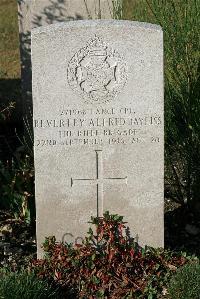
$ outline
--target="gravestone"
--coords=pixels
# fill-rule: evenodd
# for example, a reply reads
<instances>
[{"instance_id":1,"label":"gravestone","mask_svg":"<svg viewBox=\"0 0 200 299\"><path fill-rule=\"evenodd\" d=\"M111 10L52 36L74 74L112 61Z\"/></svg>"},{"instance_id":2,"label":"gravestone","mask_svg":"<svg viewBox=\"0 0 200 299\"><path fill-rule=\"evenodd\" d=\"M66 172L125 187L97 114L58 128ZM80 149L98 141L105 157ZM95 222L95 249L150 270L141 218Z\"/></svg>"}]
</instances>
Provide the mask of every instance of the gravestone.
<instances>
[{"instance_id":1,"label":"gravestone","mask_svg":"<svg viewBox=\"0 0 200 299\"><path fill-rule=\"evenodd\" d=\"M42 255L40 246L46 236L55 235L58 240L73 240L84 235L88 229L88 222L91 216L102 216L104 211L124 216L132 233L138 236L140 245L163 246L163 167L164 163L163 136L163 42L162 31L160 26L144 23L125 21L105 21L77 21L37 28L32 31L33 94L35 153L35 171L38 255Z\"/></svg>"},{"instance_id":2,"label":"gravestone","mask_svg":"<svg viewBox=\"0 0 200 299\"><path fill-rule=\"evenodd\" d=\"M100 11L99 8L99 0L18 0L18 9L19 31L20 42L21 62L21 76L22 84L23 106L23 114L30 117L32 109L32 88L31 84L32 80L31 65L31 44L30 33L32 29L41 26L60 22L87 19L94 19L101 18L108 19L113 18L113 6L117 8L117 0L101 0Z\"/></svg>"}]
</instances>

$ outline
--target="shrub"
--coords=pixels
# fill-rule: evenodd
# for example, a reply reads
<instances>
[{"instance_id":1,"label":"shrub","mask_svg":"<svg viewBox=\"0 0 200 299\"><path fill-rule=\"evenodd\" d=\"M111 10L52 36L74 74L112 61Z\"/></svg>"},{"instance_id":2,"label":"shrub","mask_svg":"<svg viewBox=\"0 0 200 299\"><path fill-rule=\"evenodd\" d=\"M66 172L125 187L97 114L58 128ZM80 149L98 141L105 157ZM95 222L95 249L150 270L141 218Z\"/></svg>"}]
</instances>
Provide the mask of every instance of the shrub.
<instances>
[{"instance_id":1,"label":"shrub","mask_svg":"<svg viewBox=\"0 0 200 299\"><path fill-rule=\"evenodd\" d=\"M55 237L47 238L43 246L46 258L41 260L34 261L32 265L32 269L40 278L44 278L54 282L62 288L65 295L69 298L70 294L74 298L105 298L109 299L136 298L157 298L157 294L161 292L168 279L170 273L174 271L178 265L186 264L186 258L179 256L174 256L167 252L150 248L143 249L130 237L128 229L123 221L123 217L116 215L110 215L107 211L102 218L92 218L92 224L95 225L96 233L90 228L88 234L81 244L68 244L56 243Z\"/></svg>"},{"instance_id":2,"label":"shrub","mask_svg":"<svg viewBox=\"0 0 200 299\"><path fill-rule=\"evenodd\" d=\"M200 265L198 264L188 264L178 269L177 272L172 278L170 282L168 290L170 299L200 299Z\"/></svg>"},{"instance_id":3,"label":"shrub","mask_svg":"<svg viewBox=\"0 0 200 299\"><path fill-rule=\"evenodd\" d=\"M38 279L34 274L26 273L28 272L22 271L17 273L6 271L2 271L1 269L0 274L0 298L7 299L36 299L59 298L57 293L46 281Z\"/></svg>"}]
</instances>

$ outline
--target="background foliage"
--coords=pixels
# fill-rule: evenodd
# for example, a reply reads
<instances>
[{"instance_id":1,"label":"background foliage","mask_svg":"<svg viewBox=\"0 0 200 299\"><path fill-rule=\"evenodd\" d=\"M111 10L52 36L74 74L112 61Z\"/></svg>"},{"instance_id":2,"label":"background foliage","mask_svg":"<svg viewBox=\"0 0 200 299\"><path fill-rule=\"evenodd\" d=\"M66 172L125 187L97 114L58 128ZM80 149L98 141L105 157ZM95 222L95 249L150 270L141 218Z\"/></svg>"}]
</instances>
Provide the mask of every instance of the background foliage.
<instances>
[{"instance_id":1,"label":"background foliage","mask_svg":"<svg viewBox=\"0 0 200 299\"><path fill-rule=\"evenodd\" d=\"M166 195L176 201L182 204L186 204L194 211L200 212L200 122L199 117L200 113L199 80L199 74L200 66L199 62L200 54L199 50L200 2L197 0L146 0L139 1L123 0L123 18L160 24L163 28L164 34L165 72L165 141L166 157L165 161L166 167Z\"/></svg>"},{"instance_id":2,"label":"background foliage","mask_svg":"<svg viewBox=\"0 0 200 299\"><path fill-rule=\"evenodd\" d=\"M33 158L25 154L18 157L16 155L12 161L11 165L7 165L0 161L0 186L1 184L0 193L0 199L1 197L0 205L0 209L4 209L12 211L13 215L17 218L19 217L29 223L35 219L34 191L34 181Z\"/></svg>"}]
</instances>

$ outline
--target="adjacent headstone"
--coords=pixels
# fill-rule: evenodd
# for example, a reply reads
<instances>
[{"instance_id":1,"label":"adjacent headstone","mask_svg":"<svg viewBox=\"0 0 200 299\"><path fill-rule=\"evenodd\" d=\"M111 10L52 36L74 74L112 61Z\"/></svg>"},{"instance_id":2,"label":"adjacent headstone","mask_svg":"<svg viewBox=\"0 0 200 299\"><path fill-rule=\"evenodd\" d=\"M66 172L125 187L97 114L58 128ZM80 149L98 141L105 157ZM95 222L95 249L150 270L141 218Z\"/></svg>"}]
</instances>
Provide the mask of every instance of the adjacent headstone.
<instances>
[{"instance_id":1,"label":"adjacent headstone","mask_svg":"<svg viewBox=\"0 0 200 299\"><path fill-rule=\"evenodd\" d=\"M91 216L101 216L106 211L123 215L133 235L137 234L141 245L163 246L163 167L164 163L163 136L163 40L161 28L156 25L125 21L76 21L36 29L32 31L33 96L35 147L35 169L38 255L42 255L40 246L46 236L53 235L59 240L71 237L71 241L84 235L88 229L88 222Z\"/></svg>"},{"instance_id":2,"label":"adjacent headstone","mask_svg":"<svg viewBox=\"0 0 200 299\"><path fill-rule=\"evenodd\" d=\"M101 0L99 5L99 0L18 0L19 32L20 39L21 61L22 97L23 95L23 114L30 116L32 109L32 88L31 84L32 80L31 65L31 44L30 33L32 29L41 26L60 22L87 19L96 19L98 18L109 19L113 18L113 5L116 7L120 0Z\"/></svg>"}]
</instances>

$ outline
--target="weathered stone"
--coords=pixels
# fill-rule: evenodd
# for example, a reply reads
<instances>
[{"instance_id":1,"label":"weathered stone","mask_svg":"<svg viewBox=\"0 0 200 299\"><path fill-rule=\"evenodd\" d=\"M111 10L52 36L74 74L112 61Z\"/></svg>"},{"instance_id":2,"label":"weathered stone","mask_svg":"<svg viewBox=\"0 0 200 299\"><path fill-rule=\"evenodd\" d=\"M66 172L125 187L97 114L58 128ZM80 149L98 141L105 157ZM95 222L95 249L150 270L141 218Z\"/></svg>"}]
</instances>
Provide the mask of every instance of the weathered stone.
<instances>
[{"instance_id":1,"label":"weathered stone","mask_svg":"<svg viewBox=\"0 0 200 299\"><path fill-rule=\"evenodd\" d=\"M163 168L164 162L163 139L163 40L161 28L156 25L125 21L105 21L78 21L38 28L32 31L33 94L34 110L35 158L38 254L41 254L40 245L46 236L55 235L58 240L74 240L87 232L90 216L102 216L104 210L123 215L132 233L138 236L140 245L163 246Z\"/></svg>"},{"instance_id":2,"label":"weathered stone","mask_svg":"<svg viewBox=\"0 0 200 299\"><path fill-rule=\"evenodd\" d=\"M30 55L31 51L31 42L30 33L32 29L41 26L61 22L85 19L96 19L98 18L109 19L113 17L113 4L112 0L101 0L101 5L99 10L99 0L18 0L19 32L20 39L21 61L22 97L23 95L23 114L30 116L32 109L32 96L31 75L32 77L31 68L31 59Z\"/></svg>"}]
</instances>

